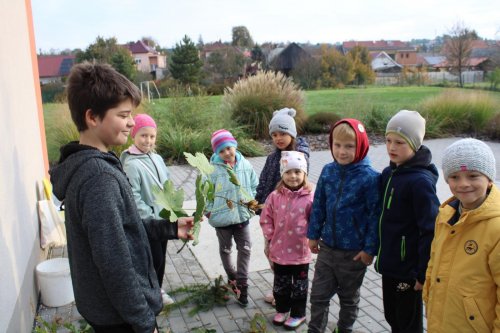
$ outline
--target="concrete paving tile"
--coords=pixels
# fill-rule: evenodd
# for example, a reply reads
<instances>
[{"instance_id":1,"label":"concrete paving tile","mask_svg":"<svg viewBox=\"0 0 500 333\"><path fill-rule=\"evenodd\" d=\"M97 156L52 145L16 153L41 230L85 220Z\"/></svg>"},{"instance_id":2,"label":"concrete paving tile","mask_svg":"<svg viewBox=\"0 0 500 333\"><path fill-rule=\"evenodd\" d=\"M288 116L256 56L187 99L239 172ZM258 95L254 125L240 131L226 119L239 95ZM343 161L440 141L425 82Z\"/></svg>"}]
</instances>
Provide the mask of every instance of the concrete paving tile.
<instances>
[{"instance_id":1,"label":"concrete paving tile","mask_svg":"<svg viewBox=\"0 0 500 333\"><path fill-rule=\"evenodd\" d=\"M223 328L224 332L237 331L239 330L239 328L234 319L232 316L217 316L217 319L221 327Z\"/></svg>"}]
</instances>

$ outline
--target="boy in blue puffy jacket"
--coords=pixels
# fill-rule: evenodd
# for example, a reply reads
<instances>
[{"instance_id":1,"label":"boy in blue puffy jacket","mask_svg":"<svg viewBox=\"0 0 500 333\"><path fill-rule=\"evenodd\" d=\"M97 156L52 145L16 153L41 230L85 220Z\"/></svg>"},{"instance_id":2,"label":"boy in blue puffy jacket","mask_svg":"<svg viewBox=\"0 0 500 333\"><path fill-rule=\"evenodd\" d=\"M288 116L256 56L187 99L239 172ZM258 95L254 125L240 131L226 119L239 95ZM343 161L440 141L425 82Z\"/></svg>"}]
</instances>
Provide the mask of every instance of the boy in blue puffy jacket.
<instances>
[{"instance_id":1,"label":"boy in blue puffy jacket","mask_svg":"<svg viewBox=\"0 0 500 333\"><path fill-rule=\"evenodd\" d=\"M363 124L355 119L342 119L332 127L329 141L334 162L325 165L319 178L314 198L307 235L311 251L318 254L310 298L311 304L311 317L308 328L309 333L324 332L327 324L330 300L337 293L341 304L338 323L336 332L352 332L353 325L357 317L360 297L360 289L367 268L372 262L378 246L377 228L380 204L379 198L380 174L372 168L368 157L369 141Z\"/></svg>"}]
</instances>

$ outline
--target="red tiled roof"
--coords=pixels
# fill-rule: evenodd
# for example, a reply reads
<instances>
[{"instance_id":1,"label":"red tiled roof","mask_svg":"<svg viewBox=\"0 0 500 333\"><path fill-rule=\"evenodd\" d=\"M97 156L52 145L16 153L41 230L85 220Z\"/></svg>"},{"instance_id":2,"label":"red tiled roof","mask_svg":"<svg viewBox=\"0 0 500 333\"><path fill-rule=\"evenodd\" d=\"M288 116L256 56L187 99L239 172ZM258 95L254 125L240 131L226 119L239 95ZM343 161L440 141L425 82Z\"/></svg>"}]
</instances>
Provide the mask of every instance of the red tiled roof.
<instances>
[{"instance_id":1,"label":"red tiled roof","mask_svg":"<svg viewBox=\"0 0 500 333\"><path fill-rule=\"evenodd\" d=\"M219 41L216 42L203 45L203 51L206 52L212 52L219 49L223 48L227 48L231 46L229 45L227 45Z\"/></svg>"},{"instance_id":2,"label":"red tiled roof","mask_svg":"<svg viewBox=\"0 0 500 333\"><path fill-rule=\"evenodd\" d=\"M465 62L464 66L467 66L474 67L479 65L485 61L488 60L488 57L480 57L476 58L470 58ZM447 59L433 66L434 67L436 68L449 67L450 65Z\"/></svg>"},{"instance_id":3,"label":"red tiled roof","mask_svg":"<svg viewBox=\"0 0 500 333\"><path fill-rule=\"evenodd\" d=\"M482 40L471 40L470 44L470 48L471 50L480 49L487 49L490 47L486 41ZM444 46L443 45L443 49L442 53L445 54L450 46L449 47L450 41L451 40L447 40Z\"/></svg>"},{"instance_id":4,"label":"red tiled roof","mask_svg":"<svg viewBox=\"0 0 500 333\"><path fill-rule=\"evenodd\" d=\"M484 49L489 47L489 45L483 40L473 40L471 46L472 49Z\"/></svg>"},{"instance_id":5,"label":"red tiled roof","mask_svg":"<svg viewBox=\"0 0 500 333\"><path fill-rule=\"evenodd\" d=\"M347 49L351 49L356 46L361 46L365 47L369 50L386 50L413 49L413 48L409 46L406 42L404 42L397 40L390 40L388 41L382 40L378 41L347 41L342 43L343 48Z\"/></svg>"},{"instance_id":6,"label":"red tiled roof","mask_svg":"<svg viewBox=\"0 0 500 333\"><path fill-rule=\"evenodd\" d=\"M130 51L132 54L151 53L157 54L157 51L153 48L144 43L142 40L138 40L140 41L130 43L125 45Z\"/></svg>"},{"instance_id":7,"label":"red tiled roof","mask_svg":"<svg viewBox=\"0 0 500 333\"><path fill-rule=\"evenodd\" d=\"M52 56L37 56L38 62L39 77L57 77L67 75L70 68L66 69L61 66L64 60L71 63L71 65L74 63L75 57L74 55L56 55Z\"/></svg>"}]
</instances>

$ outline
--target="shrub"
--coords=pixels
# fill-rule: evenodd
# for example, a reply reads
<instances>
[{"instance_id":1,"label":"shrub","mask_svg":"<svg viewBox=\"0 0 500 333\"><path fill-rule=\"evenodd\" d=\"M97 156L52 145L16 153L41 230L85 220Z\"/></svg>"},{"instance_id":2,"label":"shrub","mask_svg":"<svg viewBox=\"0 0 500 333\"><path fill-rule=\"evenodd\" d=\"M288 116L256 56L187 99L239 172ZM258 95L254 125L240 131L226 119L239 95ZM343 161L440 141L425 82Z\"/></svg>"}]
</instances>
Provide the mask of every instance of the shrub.
<instances>
[{"instance_id":1,"label":"shrub","mask_svg":"<svg viewBox=\"0 0 500 333\"><path fill-rule=\"evenodd\" d=\"M293 108L298 112L295 118L298 130L301 130L306 117L304 110L304 96L303 92L292 80L281 73L267 72L258 72L257 75L244 79L239 80L232 88L226 88L222 102L223 111L231 115L234 120L240 125L249 129L254 138L266 138L269 136L268 131L268 125L274 111L286 107Z\"/></svg>"},{"instance_id":2,"label":"shrub","mask_svg":"<svg viewBox=\"0 0 500 333\"><path fill-rule=\"evenodd\" d=\"M304 128L305 133L317 134L320 133L328 133L332 125L342 118L338 115L331 112L319 112L309 117L305 123Z\"/></svg>"},{"instance_id":3,"label":"shrub","mask_svg":"<svg viewBox=\"0 0 500 333\"><path fill-rule=\"evenodd\" d=\"M54 83L50 83L42 85L41 88L42 99L43 103L48 103L63 102L65 99L65 90L64 86L62 82L52 82Z\"/></svg>"},{"instance_id":4,"label":"shrub","mask_svg":"<svg viewBox=\"0 0 500 333\"><path fill-rule=\"evenodd\" d=\"M238 141L238 148L244 156L258 156L264 153L263 149L260 144L251 139L242 127L238 127L230 117L223 114L220 108L216 106L210 98L201 95L190 97L177 96L167 99L163 99L155 104L143 104L146 110L155 120L158 126L157 151L163 158L171 163L184 163L184 152L202 152L209 158L212 153L210 141L211 133L222 128L229 129Z\"/></svg>"},{"instance_id":5,"label":"shrub","mask_svg":"<svg viewBox=\"0 0 500 333\"><path fill-rule=\"evenodd\" d=\"M494 90L494 91L498 89L498 85L500 84L500 67L497 67L487 75L488 82L490 82L490 90Z\"/></svg>"},{"instance_id":6,"label":"shrub","mask_svg":"<svg viewBox=\"0 0 500 333\"><path fill-rule=\"evenodd\" d=\"M464 134L477 135L495 115L498 110L498 106L492 96L488 93L475 91L471 92L449 90L437 96L429 98L423 101L420 107L421 113L427 120L427 134L431 137L438 137L453 134L451 135Z\"/></svg>"},{"instance_id":7,"label":"shrub","mask_svg":"<svg viewBox=\"0 0 500 333\"><path fill-rule=\"evenodd\" d=\"M500 113L496 113L493 117L489 123L488 127L487 128L487 132L488 136L492 139L496 139L496 140L500 139Z\"/></svg>"},{"instance_id":8,"label":"shrub","mask_svg":"<svg viewBox=\"0 0 500 333\"><path fill-rule=\"evenodd\" d=\"M206 87L206 93L209 95L223 95L224 93L224 89L226 88L226 84L222 83L212 83Z\"/></svg>"},{"instance_id":9,"label":"shrub","mask_svg":"<svg viewBox=\"0 0 500 333\"><path fill-rule=\"evenodd\" d=\"M373 106L370 113L367 114L364 123L366 126L369 133L385 134L386 127L388 122L393 115L392 113L383 110L382 108Z\"/></svg>"}]
</instances>

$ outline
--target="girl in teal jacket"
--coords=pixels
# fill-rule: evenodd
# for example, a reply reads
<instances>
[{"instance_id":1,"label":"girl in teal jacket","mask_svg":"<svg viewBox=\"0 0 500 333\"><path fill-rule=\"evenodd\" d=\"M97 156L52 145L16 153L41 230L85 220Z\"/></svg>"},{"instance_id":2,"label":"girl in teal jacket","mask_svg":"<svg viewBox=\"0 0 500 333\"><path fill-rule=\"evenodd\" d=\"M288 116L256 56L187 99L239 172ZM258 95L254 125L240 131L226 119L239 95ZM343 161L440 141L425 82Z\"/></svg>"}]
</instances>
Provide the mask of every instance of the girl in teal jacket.
<instances>
[{"instance_id":1,"label":"girl in teal jacket","mask_svg":"<svg viewBox=\"0 0 500 333\"><path fill-rule=\"evenodd\" d=\"M219 242L219 251L222 263L228 278L229 283L237 295L240 305L244 306L248 305L247 294L248 266L250 261L251 247L250 231L248 225L253 214L243 203L253 199L258 185L257 176L251 165L237 149L237 142L229 131L223 129L213 132L211 142L214 153L210 162L215 166L215 170L210 176L210 180L215 186L215 197L213 203L208 205L207 209L210 225L216 228L216 232ZM231 258L232 242L233 237L238 251L236 269ZM236 175L239 185L230 179L228 170Z\"/></svg>"}]
</instances>

